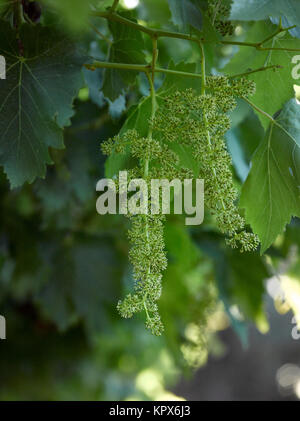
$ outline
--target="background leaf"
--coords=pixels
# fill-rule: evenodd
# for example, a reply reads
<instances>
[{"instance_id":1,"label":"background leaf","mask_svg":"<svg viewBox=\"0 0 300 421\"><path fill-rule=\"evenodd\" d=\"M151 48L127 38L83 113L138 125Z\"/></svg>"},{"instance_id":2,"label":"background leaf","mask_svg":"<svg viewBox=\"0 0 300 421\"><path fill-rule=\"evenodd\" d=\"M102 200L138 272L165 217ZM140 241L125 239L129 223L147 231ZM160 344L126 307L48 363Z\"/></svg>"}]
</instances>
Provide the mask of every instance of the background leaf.
<instances>
[{"instance_id":1,"label":"background leaf","mask_svg":"<svg viewBox=\"0 0 300 421\"><path fill-rule=\"evenodd\" d=\"M202 14L199 8L189 0L168 0L169 5L172 15L172 19L173 23L181 29L187 31L190 25L201 32L202 26Z\"/></svg>"},{"instance_id":2,"label":"background leaf","mask_svg":"<svg viewBox=\"0 0 300 421\"><path fill-rule=\"evenodd\" d=\"M81 67L85 59L83 55L79 54L74 44L51 29L39 25L35 26L22 25L20 36L24 47L24 57L21 57L15 33L7 22L1 22L0 31L0 53L6 57L7 65L7 80L0 80L0 110L2 114L0 122L0 145L1 149L0 162L4 168L12 187L19 186L26 181L31 182L38 176L44 177L47 164L51 163L48 147L63 148L62 132L61 128L70 124L70 118L73 114L72 102L82 84Z\"/></svg>"},{"instance_id":3,"label":"background leaf","mask_svg":"<svg viewBox=\"0 0 300 421\"><path fill-rule=\"evenodd\" d=\"M238 125L233 124L233 127L225 135L227 143L227 146L231 155L233 164L237 174L242 182L246 181L250 168L250 163L252 155L258 146L261 140L264 135L264 131L256 114L251 109L247 108L248 114L240 121ZM234 113L239 115L240 103Z\"/></svg>"},{"instance_id":4,"label":"background leaf","mask_svg":"<svg viewBox=\"0 0 300 421\"><path fill-rule=\"evenodd\" d=\"M271 123L264 139L255 153L252 162L252 167L248 177L243 187L240 205L246 209L246 221L250 223L253 230L259 237L261 241L261 250L262 254L274 242L278 234L282 233L286 224L290 222L292 216L300 216L300 197L299 193L300 187L300 107L296 100L292 99L286 104L276 120L282 127L282 129Z\"/></svg>"},{"instance_id":5,"label":"background leaf","mask_svg":"<svg viewBox=\"0 0 300 421\"><path fill-rule=\"evenodd\" d=\"M270 16L277 17L286 17L292 25L299 25L300 19L300 15L299 0L233 0L232 8L231 13L231 18L237 20L264 20Z\"/></svg>"},{"instance_id":6,"label":"background leaf","mask_svg":"<svg viewBox=\"0 0 300 421\"><path fill-rule=\"evenodd\" d=\"M289 33L294 37L300 38L300 28L299 26L289 30ZM285 17L282 17L282 26L285 27L291 27L292 25L290 21ZM270 17L271 22L279 26L280 18L274 17Z\"/></svg>"},{"instance_id":7,"label":"background leaf","mask_svg":"<svg viewBox=\"0 0 300 421\"><path fill-rule=\"evenodd\" d=\"M81 31L87 31L88 27L88 23L89 13L91 9L91 5L95 4L97 0L87 0L83 1L79 0L42 0L43 3L48 6L49 9L54 11L57 15L58 19L61 20L61 24L68 27L70 30L78 32ZM69 11L72 10L72 13ZM107 1L106 4L107 7Z\"/></svg>"},{"instance_id":8,"label":"background leaf","mask_svg":"<svg viewBox=\"0 0 300 421\"><path fill-rule=\"evenodd\" d=\"M107 323L104 306L113 300L117 300L118 288L118 271L116 263L116 254L108 239L86 238L67 239L63 239L58 248L45 245L44 249L49 251L44 254L44 265L48 266L50 274L47 284L40 290L36 296L37 303L42 306L46 318L54 321L58 326L60 330L64 330L80 318L84 321L88 330L92 331L99 331Z\"/></svg>"},{"instance_id":9,"label":"background leaf","mask_svg":"<svg viewBox=\"0 0 300 421\"><path fill-rule=\"evenodd\" d=\"M255 104L268 113L272 115L280 109L288 100L294 96L294 92L293 85L296 83L292 76L292 57L297 53L285 51L259 51L254 48L248 47L241 47L239 51L225 67L224 72L231 75L246 72L249 68L256 69L264 66L279 65L283 68L276 70L269 70L262 72L254 73L248 77L255 81L257 86L256 93L251 99ZM250 42L259 42L265 39L269 35L276 30L276 27L270 23L262 22L256 22L248 33L245 41ZM283 36L277 37L272 41L265 44L266 47L293 48L299 48L299 41L292 38L288 33ZM264 128L267 129L269 123L268 119L259 113L256 113L261 121ZM270 95L272 96L270 101Z\"/></svg>"},{"instance_id":10,"label":"background leaf","mask_svg":"<svg viewBox=\"0 0 300 421\"><path fill-rule=\"evenodd\" d=\"M108 61L111 62L133 64L145 64L145 56L143 52L144 46L144 41L140 32L128 26L115 22L110 22L109 25L110 30L113 36L113 42L110 48ZM124 91L128 90L129 86L135 83L138 72L114 69L106 69L104 73L104 77L102 89L105 96L106 97L113 101L119 97ZM122 16L135 21L130 13L123 13Z\"/></svg>"}]
</instances>

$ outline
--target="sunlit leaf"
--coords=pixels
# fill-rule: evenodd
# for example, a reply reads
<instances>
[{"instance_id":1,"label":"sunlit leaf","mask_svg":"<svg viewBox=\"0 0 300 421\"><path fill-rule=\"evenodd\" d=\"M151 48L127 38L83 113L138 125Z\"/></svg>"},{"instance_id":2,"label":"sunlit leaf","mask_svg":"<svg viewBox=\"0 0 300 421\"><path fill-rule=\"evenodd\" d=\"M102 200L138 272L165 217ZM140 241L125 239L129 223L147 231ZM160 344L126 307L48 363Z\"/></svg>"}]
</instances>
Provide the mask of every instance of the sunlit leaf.
<instances>
[{"instance_id":1,"label":"sunlit leaf","mask_svg":"<svg viewBox=\"0 0 300 421\"><path fill-rule=\"evenodd\" d=\"M290 221L292 216L300 216L300 107L294 98L286 104L276 119L278 125L271 123L265 137L256 151L252 161L252 168L242 190L241 204L246 210L246 219L260 239L262 254L274 242L278 234L282 233L285 227Z\"/></svg>"}]
</instances>

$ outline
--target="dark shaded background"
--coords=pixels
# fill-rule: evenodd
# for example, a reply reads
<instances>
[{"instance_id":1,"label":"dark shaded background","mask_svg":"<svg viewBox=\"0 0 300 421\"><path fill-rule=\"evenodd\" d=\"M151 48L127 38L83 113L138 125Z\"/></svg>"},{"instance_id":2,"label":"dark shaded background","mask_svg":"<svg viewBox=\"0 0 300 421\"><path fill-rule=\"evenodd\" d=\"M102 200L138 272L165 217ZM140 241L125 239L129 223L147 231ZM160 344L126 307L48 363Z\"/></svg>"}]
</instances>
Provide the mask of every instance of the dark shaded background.
<instances>
[{"instance_id":1,"label":"dark shaded background","mask_svg":"<svg viewBox=\"0 0 300 421\"><path fill-rule=\"evenodd\" d=\"M248 350L243 348L238 338L231 328L219 333L220 338L227 348L223 357L219 358L209 357L207 365L197 371L192 379L182 379L174 389L174 393L187 399L199 401L210 400L240 401L245 400L289 401L298 400L299 396L295 395L292 384L284 389L278 382L289 382L288 375L291 371L295 376L294 382L300 381L300 340L294 340L291 335L291 330L294 325L291 322L293 316L290 312L284 316L277 313L272 303L268 299L267 308L271 330L265 335L260 334L255 328L251 328ZM283 370L279 371L284 366Z\"/></svg>"}]
</instances>

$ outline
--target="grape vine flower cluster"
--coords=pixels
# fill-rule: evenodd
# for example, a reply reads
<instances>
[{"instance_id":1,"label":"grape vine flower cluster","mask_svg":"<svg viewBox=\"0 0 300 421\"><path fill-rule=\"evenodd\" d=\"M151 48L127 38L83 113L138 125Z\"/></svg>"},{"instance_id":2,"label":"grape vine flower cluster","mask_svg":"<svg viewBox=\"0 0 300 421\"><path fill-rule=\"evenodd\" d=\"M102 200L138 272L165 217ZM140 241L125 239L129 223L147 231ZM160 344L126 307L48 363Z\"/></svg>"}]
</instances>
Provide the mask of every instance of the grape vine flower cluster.
<instances>
[{"instance_id":1,"label":"grape vine flower cluster","mask_svg":"<svg viewBox=\"0 0 300 421\"><path fill-rule=\"evenodd\" d=\"M162 272L167 268L167 260L165 250L163 226L165 216L161 214L150 214L150 208L152 204L153 198L149 197L148 204L148 214L135 215L129 212L127 216L131 219L131 227L129 231L129 238L131 245L129 257L133 267L133 275L135 280L134 293L127 295L123 301L119 301L117 308L122 317L131 318L134 314L142 311L146 311L146 326L155 335L161 335L164 328L158 312L157 301L161 295ZM146 138L141 137L136 130L129 130L123 134L110 139L102 144L102 151L109 156L113 152L124 154L128 150L133 157L137 159L138 165L129 171L128 181L137 178L145 179L149 192L151 179L163 179L172 180L176 178L191 178L191 172L180 167L178 156L164 143L155 139L151 136Z\"/></svg>"},{"instance_id":2,"label":"grape vine flower cluster","mask_svg":"<svg viewBox=\"0 0 300 421\"><path fill-rule=\"evenodd\" d=\"M208 14L213 24L218 32L223 36L229 35L229 36L233 35L234 31L234 27L231 21L227 20L229 18L231 9L231 2L227 0L209 0Z\"/></svg>"},{"instance_id":3,"label":"grape vine flower cluster","mask_svg":"<svg viewBox=\"0 0 300 421\"><path fill-rule=\"evenodd\" d=\"M149 193L152 179L163 179L172 180L176 178L181 180L194 178L193 172L181 165L178 155L170 148L172 143L182 144L190 147L195 157L201 165L199 177L205 180L205 200L207 206L215 217L220 230L228 236L227 241L232 247L240 247L241 251L249 251L258 248L258 239L254 234L246 231L244 219L240 215L235 205L237 193L233 185L231 169L231 160L225 146L224 135L230 127L230 120L226 113L236 107L235 97L252 95L255 91L255 84L247 79L231 80L223 76L209 76L206 81L207 94L198 95L193 90L177 91L165 98L164 103L149 123L151 136L143 137L134 129L127 131L108 140L102 144L102 151L109 156L114 152L124 154L129 152L138 164L128 172L128 181L141 177L147 184ZM134 292L127 295L117 306L120 314L125 318L131 318L135 313L146 311L146 326L155 335L161 335L164 329L158 311L157 301L161 295L162 272L168 267L164 241L164 215L150 213L153 197L148 197L148 214L132 214L129 209L128 217L132 220L129 232L130 247L129 258L133 267L133 274L135 281Z\"/></svg>"},{"instance_id":4,"label":"grape vine flower cluster","mask_svg":"<svg viewBox=\"0 0 300 421\"><path fill-rule=\"evenodd\" d=\"M182 92L178 91L166 98L164 107L159 110L152 124L154 128L162 133L167 142L179 142L190 147L195 157L201 165L199 177L205 180L205 202L211 213L216 219L217 224L222 233L227 235L226 243L235 248L240 248L241 252L254 250L258 247L259 241L256 235L246 231L245 222L243 218L239 213L235 204L237 193L234 187L231 170L231 159L225 144L224 135L230 128L230 120L226 113L236 107L235 97L247 97L255 94L255 83L244 78L230 81L226 76L208 76L206 82L206 88L209 93L198 95L191 89Z\"/></svg>"}]
</instances>

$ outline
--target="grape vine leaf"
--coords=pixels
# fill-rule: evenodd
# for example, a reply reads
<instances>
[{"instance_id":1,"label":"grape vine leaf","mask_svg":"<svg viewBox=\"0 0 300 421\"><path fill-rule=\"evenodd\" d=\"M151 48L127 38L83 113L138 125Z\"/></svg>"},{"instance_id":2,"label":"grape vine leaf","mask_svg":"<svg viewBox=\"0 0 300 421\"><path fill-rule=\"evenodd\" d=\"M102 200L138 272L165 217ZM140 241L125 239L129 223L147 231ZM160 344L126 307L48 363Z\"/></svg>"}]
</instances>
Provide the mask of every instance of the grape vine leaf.
<instances>
[{"instance_id":1,"label":"grape vine leaf","mask_svg":"<svg viewBox=\"0 0 300 421\"><path fill-rule=\"evenodd\" d=\"M1 115L0 124L0 163L3 167L12 187L20 186L26 181L31 182L37 177L45 177L46 165L52 163L48 149L50 147L63 148L63 142L62 127L70 124L70 119L73 114L72 102L82 84L81 67L86 58L78 52L72 42L60 36L57 32L47 27L23 25L20 32L20 37L24 47L24 56L20 56L19 48L15 33L7 22L0 22L0 54L5 55L7 66L6 80L0 80L0 111Z\"/></svg>"},{"instance_id":2,"label":"grape vine leaf","mask_svg":"<svg viewBox=\"0 0 300 421\"><path fill-rule=\"evenodd\" d=\"M300 19L300 15L299 0L233 0L231 12L231 18L235 20L245 20L249 21L254 20L262 20L266 19L270 16L277 17L285 16L289 21L293 25L299 25Z\"/></svg>"},{"instance_id":3,"label":"grape vine leaf","mask_svg":"<svg viewBox=\"0 0 300 421\"><path fill-rule=\"evenodd\" d=\"M201 91L201 79L196 77L192 78L188 78L184 76L181 76L167 73L165 77L163 84L157 93L159 97L164 97L173 93L174 90L181 91L188 89L192 89L200 93ZM168 65L168 69L177 71L182 72L193 73L197 73L196 68L196 63L188 63L182 62L175 64L173 60L171 60Z\"/></svg>"},{"instance_id":4,"label":"grape vine leaf","mask_svg":"<svg viewBox=\"0 0 300 421\"><path fill-rule=\"evenodd\" d=\"M271 122L270 126L263 140L253 156L252 167L242 190L240 206L246 209L246 219L261 241L261 254L266 251L290 221L292 216L300 216L300 107L296 100L292 99L286 104L276 118L276 123Z\"/></svg>"},{"instance_id":5,"label":"grape vine leaf","mask_svg":"<svg viewBox=\"0 0 300 421\"><path fill-rule=\"evenodd\" d=\"M275 70L267 70L249 75L249 78L255 81L257 87L255 95L251 99L256 105L268 113L272 115L280 109L294 94L293 85L296 83L292 76L292 70L294 65L291 60L296 53L287 51L260 51L250 47L241 47L239 51L228 64L223 71L228 74L239 74L248 70L250 65L252 69L254 69L266 66L279 65L283 67ZM273 24L264 22L256 22L248 34L246 42L260 42L275 31L276 27ZM270 41L264 45L268 47L293 48L299 48L299 40L292 38L288 33L283 36L277 37L272 41ZM267 129L269 122L268 118L257 112L257 114L264 128Z\"/></svg>"},{"instance_id":6,"label":"grape vine leaf","mask_svg":"<svg viewBox=\"0 0 300 421\"><path fill-rule=\"evenodd\" d=\"M229 262L224 250L220 247L218 243L209 238L204 238L208 235L201 237L197 243L201 250L213 260L214 264L216 283L218 290L220 300L224 303L224 308L227 314L233 329L239 338L244 348L248 347L248 324L246 321L236 317L232 310L232 306L236 304L233 300L232 293L234 289L233 284L232 274Z\"/></svg>"},{"instance_id":7,"label":"grape vine leaf","mask_svg":"<svg viewBox=\"0 0 300 421\"><path fill-rule=\"evenodd\" d=\"M201 31L202 27L202 14L200 9L194 4L189 0L168 0L169 6L171 11L173 23L181 29L185 31L189 30L189 25L197 30Z\"/></svg>"},{"instance_id":8,"label":"grape vine leaf","mask_svg":"<svg viewBox=\"0 0 300 421\"><path fill-rule=\"evenodd\" d=\"M109 22L109 28L113 36L113 42L110 48L108 61L117 63L138 64L145 64L145 56L143 52L144 48L144 42L141 32L126 25L121 25L116 22ZM119 97L123 92L127 90L129 86L134 84L138 73L131 70L105 69L102 89L104 96L113 101ZM128 19L133 20L131 13L123 13L122 16Z\"/></svg>"},{"instance_id":9,"label":"grape vine leaf","mask_svg":"<svg viewBox=\"0 0 300 421\"><path fill-rule=\"evenodd\" d=\"M5 10L7 6L7 1L5 0L0 0L0 13L3 13Z\"/></svg>"},{"instance_id":10,"label":"grape vine leaf","mask_svg":"<svg viewBox=\"0 0 300 421\"><path fill-rule=\"evenodd\" d=\"M241 121L237 121L238 117L234 117L239 124L234 125L225 135L228 149L232 157L232 162L236 172L241 181L244 182L249 174L251 157L259 145L260 141L264 134L264 131L256 115L251 109L247 108L249 114ZM231 115L235 116L238 111L238 107ZM242 102L241 104L247 104Z\"/></svg>"},{"instance_id":11,"label":"grape vine leaf","mask_svg":"<svg viewBox=\"0 0 300 421\"><path fill-rule=\"evenodd\" d=\"M117 255L108 239L95 238L87 236L82 238L73 238L71 244L45 244L41 245L44 251L43 262L49 273L46 283L36 293L34 299L47 319L52 320L62 332L76 322L79 318L83 320L88 332L98 331L105 326L106 318L105 306L110 306L113 301L118 299L119 283L121 267L116 269Z\"/></svg>"},{"instance_id":12,"label":"grape vine leaf","mask_svg":"<svg viewBox=\"0 0 300 421\"><path fill-rule=\"evenodd\" d=\"M289 33L294 37L300 38L300 26L299 26L289 30ZM283 15L282 20L282 26L286 28L287 27L291 27L292 25L290 21L285 17ZM270 17L271 22L279 26L280 18L274 17Z\"/></svg>"},{"instance_id":13,"label":"grape vine leaf","mask_svg":"<svg viewBox=\"0 0 300 421\"><path fill-rule=\"evenodd\" d=\"M146 137L148 130L148 122L151 116L152 105L151 104L151 97L143 97L137 105L132 106L129 112L127 119L121 129L120 135L131 129L136 129L138 133L142 136ZM106 161L105 166L105 173L106 177L111 178L118 175L119 171L123 170L126 168L128 169L132 167L131 162L132 161L129 153L118 154L113 152Z\"/></svg>"},{"instance_id":14,"label":"grape vine leaf","mask_svg":"<svg viewBox=\"0 0 300 421\"><path fill-rule=\"evenodd\" d=\"M83 31L88 29L88 23L89 13L91 9L91 5L93 5L97 2L94 0L84 0L86 1L78 0L42 0L48 7L50 9L54 10L57 14L57 20L61 19L61 24L73 31Z\"/></svg>"}]
</instances>

